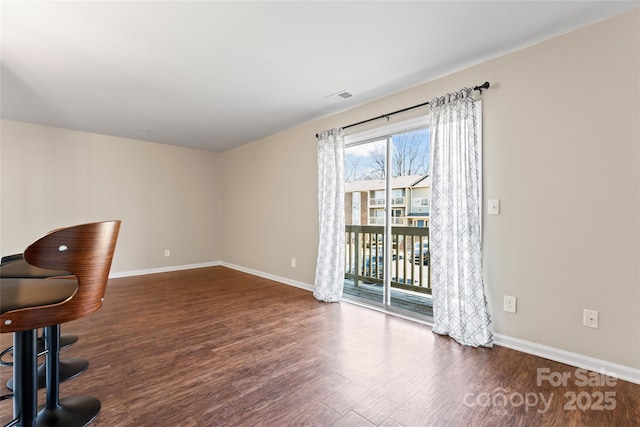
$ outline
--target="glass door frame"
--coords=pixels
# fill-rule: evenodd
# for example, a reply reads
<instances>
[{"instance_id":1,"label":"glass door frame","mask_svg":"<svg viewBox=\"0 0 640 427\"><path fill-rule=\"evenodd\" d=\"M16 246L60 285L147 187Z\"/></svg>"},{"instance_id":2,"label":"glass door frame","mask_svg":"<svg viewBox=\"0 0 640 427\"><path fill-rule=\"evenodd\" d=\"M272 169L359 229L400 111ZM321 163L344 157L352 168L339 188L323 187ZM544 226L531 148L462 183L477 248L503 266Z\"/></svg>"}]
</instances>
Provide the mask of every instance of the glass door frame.
<instances>
[{"instance_id":1,"label":"glass door frame","mask_svg":"<svg viewBox=\"0 0 640 427\"><path fill-rule=\"evenodd\" d=\"M392 135L425 128L428 128L430 124L429 115L424 115L415 118L381 126L376 128L360 132L345 136L345 148L385 140L385 207L384 242L383 265L387 268L392 269L392 229L393 225L392 214L393 209L392 202L393 197L392 192L393 165L391 159L393 159L393 142ZM382 304L387 308L391 307L391 271L387 271L383 276L383 299Z\"/></svg>"}]
</instances>

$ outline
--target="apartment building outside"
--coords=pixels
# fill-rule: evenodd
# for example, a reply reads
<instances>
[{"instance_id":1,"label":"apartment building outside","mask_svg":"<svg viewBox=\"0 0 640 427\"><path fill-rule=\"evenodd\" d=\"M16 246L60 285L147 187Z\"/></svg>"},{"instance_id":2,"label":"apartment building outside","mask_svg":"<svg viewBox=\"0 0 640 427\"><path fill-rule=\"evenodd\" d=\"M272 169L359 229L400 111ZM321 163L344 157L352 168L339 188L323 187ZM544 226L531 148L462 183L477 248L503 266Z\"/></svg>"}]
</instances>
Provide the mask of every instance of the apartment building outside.
<instances>
[{"instance_id":1,"label":"apartment building outside","mask_svg":"<svg viewBox=\"0 0 640 427\"><path fill-rule=\"evenodd\" d=\"M426 175L407 175L392 178L391 210L393 226L428 227L430 191L430 177ZM345 183L345 225L384 225L386 202L385 180L360 180Z\"/></svg>"}]
</instances>

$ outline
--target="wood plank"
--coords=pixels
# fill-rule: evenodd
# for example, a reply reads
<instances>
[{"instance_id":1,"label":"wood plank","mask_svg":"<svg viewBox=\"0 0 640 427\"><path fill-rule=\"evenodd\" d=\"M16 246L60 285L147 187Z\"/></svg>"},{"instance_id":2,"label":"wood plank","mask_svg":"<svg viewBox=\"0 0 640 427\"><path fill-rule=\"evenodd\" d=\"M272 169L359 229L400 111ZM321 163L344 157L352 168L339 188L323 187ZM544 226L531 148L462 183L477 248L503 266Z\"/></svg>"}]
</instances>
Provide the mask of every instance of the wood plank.
<instances>
[{"instance_id":1,"label":"wood plank","mask_svg":"<svg viewBox=\"0 0 640 427\"><path fill-rule=\"evenodd\" d=\"M640 386L619 380L615 386L575 386L575 368L505 348L481 349L466 348L445 337L433 334L429 327L346 303L329 304L316 301L310 292L222 267L200 269L117 279L109 281L103 308L90 316L62 325L63 332L79 334L78 343L62 351L61 357L86 357L91 367L77 378L61 384L61 397L85 394L101 399L102 410L92 426L343 426L364 425L393 426L517 426L555 425L560 426L640 426ZM604 391L614 393L615 410L567 409L567 393L585 393L593 397ZM555 387L546 382L537 386L537 368L573 375L566 385ZM540 404L530 408L518 404L517 396L530 393L554 396L546 412ZM0 423L11 420L11 400L0 402ZM0 381L5 384L11 375L10 368L0 368ZM1 334L2 348L11 344L11 334ZM499 399L501 393L514 399L512 404ZM40 391L40 403L44 403L44 393Z\"/></svg>"}]
</instances>

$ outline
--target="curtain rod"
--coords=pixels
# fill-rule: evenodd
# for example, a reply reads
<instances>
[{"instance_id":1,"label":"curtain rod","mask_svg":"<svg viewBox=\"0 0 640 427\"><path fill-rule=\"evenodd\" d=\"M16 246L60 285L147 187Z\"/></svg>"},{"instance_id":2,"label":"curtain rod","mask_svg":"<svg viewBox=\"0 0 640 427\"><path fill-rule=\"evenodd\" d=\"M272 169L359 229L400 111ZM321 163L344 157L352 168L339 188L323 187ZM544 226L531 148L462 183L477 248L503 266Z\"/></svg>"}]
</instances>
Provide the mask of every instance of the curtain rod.
<instances>
[{"instance_id":1,"label":"curtain rod","mask_svg":"<svg viewBox=\"0 0 640 427\"><path fill-rule=\"evenodd\" d=\"M426 102L419 104L385 114L365 120L342 127L345 129L367 123L384 118L389 119L390 116L394 115L408 111L428 105L429 105L429 102ZM482 90L486 90L490 87L490 83L486 82L481 85L474 86L473 89L479 91L482 95ZM316 137L320 136L316 133Z\"/></svg>"}]
</instances>

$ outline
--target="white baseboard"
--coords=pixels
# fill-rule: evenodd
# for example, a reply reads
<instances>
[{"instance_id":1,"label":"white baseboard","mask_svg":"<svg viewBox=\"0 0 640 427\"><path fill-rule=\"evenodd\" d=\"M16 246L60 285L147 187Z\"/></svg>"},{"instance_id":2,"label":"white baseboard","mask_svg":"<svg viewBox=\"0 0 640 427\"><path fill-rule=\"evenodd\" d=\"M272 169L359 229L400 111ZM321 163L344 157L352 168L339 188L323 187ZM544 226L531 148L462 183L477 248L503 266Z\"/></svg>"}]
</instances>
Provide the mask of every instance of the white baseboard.
<instances>
[{"instance_id":1,"label":"white baseboard","mask_svg":"<svg viewBox=\"0 0 640 427\"><path fill-rule=\"evenodd\" d=\"M595 372L604 373L635 384L640 384L640 369L633 368L607 361L520 339L500 334L493 333L494 343L497 345L540 357ZM167 272L215 266L223 266L228 268L313 292L313 285L268 273L221 261L185 265L124 272L114 273L108 277L114 278ZM384 311L384 313L412 320L404 316L400 316L392 312ZM416 320L421 324L426 322Z\"/></svg>"},{"instance_id":2,"label":"white baseboard","mask_svg":"<svg viewBox=\"0 0 640 427\"><path fill-rule=\"evenodd\" d=\"M623 365L583 355L528 341L523 340L516 338L494 333L494 344L504 347L541 357L558 362L595 372L604 373L613 377L637 384L640 384L640 370Z\"/></svg>"},{"instance_id":3,"label":"white baseboard","mask_svg":"<svg viewBox=\"0 0 640 427\"><path fill-rule=\"evenodd\" d=\"M151 274L163 273L177 271L192 269L209 267L222 265L220 261L211 262L183 265L163 267L149 269L128 271L112 273L109 274L109 278L118 278Z\"/></svg>"},{"instance_id":4,"label":"white baseboard","mask_svg":"<svg viewBox=\"0 0 640 427\"><path fill-rule=\"evenodd\" d=\"M244 267L224 262L221 262L219 265L260 277L303 289L308 291L313 292L314 286L306 283L297 281L287 278Z\"/></svg>"}]
</instances>

